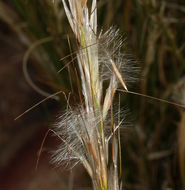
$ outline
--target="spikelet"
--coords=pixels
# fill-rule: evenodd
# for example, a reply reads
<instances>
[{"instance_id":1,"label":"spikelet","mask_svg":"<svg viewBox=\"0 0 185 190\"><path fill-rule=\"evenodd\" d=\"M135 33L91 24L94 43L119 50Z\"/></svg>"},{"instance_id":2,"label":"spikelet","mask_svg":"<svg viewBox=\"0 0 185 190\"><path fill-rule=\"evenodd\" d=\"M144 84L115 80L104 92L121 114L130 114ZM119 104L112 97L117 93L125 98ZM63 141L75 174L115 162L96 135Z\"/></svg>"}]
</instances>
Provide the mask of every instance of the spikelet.
<instances>
[{"instance_id":1,"label":"spikelet","mask_svg":"<svg viewBox=\"0 0 185 190\"><path fill-rule=\"evenodd\" d=\"M120 30L115 27L110 27L110 29L104 33L101 32L98 38L99 52L99 64L102 65L101 74L103 76L104 80L109 80L112 73L112 68L111 58L122 77L122 80L124 80L125 85L129 87L130 83L134 83L138 81L138 77L137 76L139 72L139 68L136 63L132 57L132 56L127 53L122 53L122 48L124 45L125 41L120 34Z\"/></svg>"}]
</instances>

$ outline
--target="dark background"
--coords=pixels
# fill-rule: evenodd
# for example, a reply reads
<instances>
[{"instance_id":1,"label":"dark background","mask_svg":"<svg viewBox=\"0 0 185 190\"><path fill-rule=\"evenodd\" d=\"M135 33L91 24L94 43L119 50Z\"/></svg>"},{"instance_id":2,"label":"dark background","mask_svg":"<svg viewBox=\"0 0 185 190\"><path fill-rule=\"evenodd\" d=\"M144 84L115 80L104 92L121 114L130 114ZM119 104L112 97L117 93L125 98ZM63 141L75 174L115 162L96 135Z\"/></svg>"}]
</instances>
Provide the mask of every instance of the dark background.
<instances>
[{"instance_id":1,"label":"dark background","mask_svg":"<svg viewBox=\"0 0 185 190\"><path fill-rule=\"evenodd\" d=\"M50 162L51 152L60 141L50 133L44 144L37 171L35 169L39 148L46 133L56 118L67 106L63 95L59 95L59 101L53 100L47 100L17 120L14 120L17 116L44 98L29 85L25 78L22 68L26 53L31 49L27 62L27 71L33 82L41 89L51 94L60 90L66 93L70 91L69 73L74 77L72 68L64 69L60 74L56 73L71 59L59 60L70 53L67 41L67 35L74 42L74 37L67 21L60 1L53 2L49 0L37 1L13 0L0 1L0 108L0 189L6 190L77 189L89 189L90 183L87 174L80 166L75 167L72 172L61 167L56 169ZM140 67L139 82L128 89L130 90L185 105L185 4L184 0L100 0L98 4L98 15L99 29L107 29L113 25L120 28L120 32L126 39L125 50L130 54ZM122 133L123 151L123 179L125 189L135 190L181 190L185 181L185 112L183 108L166 103L130 94L122 94L121 104L130 110L129 119L132 123L132 127ZM75 79L72 76L72 83L77 94Z\"/></svg>"}]
</instances>

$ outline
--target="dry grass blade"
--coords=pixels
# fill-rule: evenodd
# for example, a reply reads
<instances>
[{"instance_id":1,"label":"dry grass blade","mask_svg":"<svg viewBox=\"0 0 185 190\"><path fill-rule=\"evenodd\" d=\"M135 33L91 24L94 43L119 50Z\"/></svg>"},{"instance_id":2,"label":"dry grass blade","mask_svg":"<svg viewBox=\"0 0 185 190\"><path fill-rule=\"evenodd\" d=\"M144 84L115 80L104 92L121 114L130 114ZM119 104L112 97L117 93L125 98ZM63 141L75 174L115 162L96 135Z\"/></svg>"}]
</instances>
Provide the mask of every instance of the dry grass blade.
<instances>
[{"instance_id":1,"label":"dry grass blade","mask_svg":"<svg viewBox=\"0 0 185 190\"><path fill-rule=\"evenodd\" d=\"M33 50L35 50L36 47L44 43L49 42L52 40L52 37L48 37L37 41L30 46L30 47L26 52L23 58L23 72L26 80L31 87L37 92L42 95L46 97L50 96L52 94L50 94L46 92L41 89L35 84L34 83L30 77L28 72L27 67L29 57ZM55 96L50 97L56 100L58 100L58 98L59 97Z\"/></svg>"}]
</instances>

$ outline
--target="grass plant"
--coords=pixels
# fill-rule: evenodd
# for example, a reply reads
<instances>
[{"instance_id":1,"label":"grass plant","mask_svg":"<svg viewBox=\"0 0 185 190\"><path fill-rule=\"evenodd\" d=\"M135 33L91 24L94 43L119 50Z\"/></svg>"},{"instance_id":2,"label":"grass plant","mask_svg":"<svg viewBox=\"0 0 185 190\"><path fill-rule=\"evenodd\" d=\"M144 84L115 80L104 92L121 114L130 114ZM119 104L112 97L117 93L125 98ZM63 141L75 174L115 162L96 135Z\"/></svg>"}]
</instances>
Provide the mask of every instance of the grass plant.
<instances>
[{"instance_id":1,"label":"grass plant","mask_svg":"<svg viewBox=\"0 0 185 190\"><path fill-rule=\"evenodd\" d=\"M119 140L120 140L118 130L123 124L123 120L120 120L120 112L116 122L113 116L113 107L112 109L114 95L118 87L119 81L127 91L126 80L130 78L125 74L131 73L128 63L129 62L120 50L122 46L123 42L118 30L111 28L106 32L101 31L98 36L97 27L97 4L96 0L91 1L91 8L89 9L86 1L67 1L63 0L63 5L72 30L75 36L78 49L77 56L76 55L81 82L81 89L83 97L79 94L82 98L80 104L75 106L75 109L69 105L64 115L60 119L56 126L57 133L62 137L64 143L57 149L53 161L59 164L67 160L71 160L76 161L74 165L80 161L86 169L92 180L93 188L96 190L117 190L122 188L120 181L119 172L118 158L121 157L121 148ZM106 81L108 85L106 90L103 89ZM121 70L125 73L124 78L122 77ZM111 114L108 113L111 108Z\"/></svg>"},{"instance_id":2,"label":"grass plant","mask_svg":"<svg viewBox=\"0 0 185 190\"><path fill-rule=\"evenodd\" d=\"M108 182L114 181L116 188L121 186L120 182L122 177L124 188L129 190L182 189L185 183L184 156L184 110L169 104L173 99L178 103L183 104L184 87L179 87L179 82L183 81L185 71L184 40L184 28L185 7L184 0L171 1L125 0L100 0L93 11L91 1L77 1L76 5L72 0L70 5L67 1L63 2L74 36L70 31L63 7L62 1L43 0L43 1L8 0L0 3L0 14L1 22L5 23L18 34L19 39L23 42L26 48L32 49L26 60L33 63L41 74L39 78L46 84L50 92L62 91L69 93L68 87L71 83L72 94L65 114L60 118L56 125L58 133L64 141L54 159L59 164L63 162L62 158L69 160L69 154L73 161L81 161L92 178L95 187L110 188ZM117 88L119 84L127 88L129 82L135 81L135 73L130 74L129 61L121 51L122 40L118 30L110 27L113 23L120 28L120 33L126 32L128 45L132 50L133 54L139 61L143 78L135 90L139 93L170 100L164 104L157 101L148 101L148 96L136 96L130 93L120 97L120 105L125 104L131 109L135 123L134 127L128 129L126 134L122 133L122 141L125 147L120 154L119 127L125 123L119 115L115 119L116 112L120 113L118 105L116 109L111 106ZM95 27L97 22L95 16L98 7L98 16L99 30ZM68 48L66 31L68 34L72 47ZM114 166L123 167L123 172L117 172ZM59 62L58 60L66 54L70 55ZM66 81L69 70L71 79ZM102 26L107 29L107 32L101 31ZM62 102L64 98L55 93ZM123 164L119 158L124 154ZM81 154L77 156L74 151L78 150ZM78 52L72 53L72 49L76 48ZM44 43L39 43L48 39L52 40ZM91 133L89 137L83 134ZM117 178L116 173L122 175ZM108 144L105 139L110 139ZM102 157L107 161L101 161ZM101 149L96 146L97 142ZM99 164L94 166L95 161ZM87 152L89 146L91 151ZM85 141L79 138L84 137ZM85 21L90 23L85 25ZM115 163L118 157L119 161ZM74 74L78 71L78 75Z\"/></svg>"}]
</instances>

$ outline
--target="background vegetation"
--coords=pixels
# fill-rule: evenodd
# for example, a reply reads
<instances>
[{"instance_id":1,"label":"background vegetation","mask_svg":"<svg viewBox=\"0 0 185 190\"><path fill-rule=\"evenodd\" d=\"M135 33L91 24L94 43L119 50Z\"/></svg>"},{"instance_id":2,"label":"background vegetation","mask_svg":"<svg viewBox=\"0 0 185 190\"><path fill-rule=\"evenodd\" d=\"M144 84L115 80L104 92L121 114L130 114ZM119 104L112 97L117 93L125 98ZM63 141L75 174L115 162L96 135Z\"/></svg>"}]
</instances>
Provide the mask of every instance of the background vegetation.
<instances>
[{"instance_id":1,"label":"background vegetation","mask_svg":"<svg viewBox=\"0 0 185 190\"><path fill-rule=\"evenodd\" d=\"M164 99L185 105L185 4L184 0L112 0L98 0L99 29L107 29L112 25L117 26L126 38L127 46L127 50L137 61L141 71L140 75L141 81L135 86L129 88L133 91ZM128 107L130 111L130 117L133 122L132 126L125 129L122 135L123 149L123 177L125 189L138 190L153 190L158 189L165 190L169 189L180 190L185 186L185 113L184 109L169 104L151 100L140 96L122 93L121 105ZM70 91L70 82L75 87L74 94L77 93L75 72L71 67L67 67L59 73L56 73L64 66L71 61L71 57L58 61L70 53L70 49L68 43L68 36L74 43L75 41L65 15L60 1L42 0L43 1L33 0L31 1L19 0L0 1L0 34L3 38L7 38L6 42L10 39L9 35L5 35L7 30L16 33L13 38L18 38L16 43L21 45L22 52L24 52L23 61L23 68L25 76L29 84L44 96L62 90L66 92ZM61 105L66 104L62 95L59 100ZM38 118L46 118L42 114Z\"/></svg>"}]
</instances>

